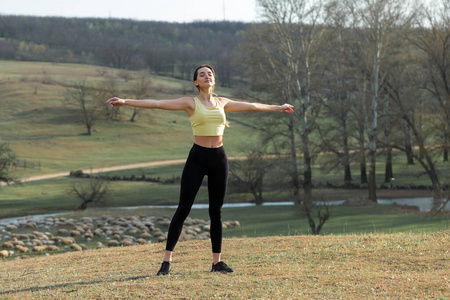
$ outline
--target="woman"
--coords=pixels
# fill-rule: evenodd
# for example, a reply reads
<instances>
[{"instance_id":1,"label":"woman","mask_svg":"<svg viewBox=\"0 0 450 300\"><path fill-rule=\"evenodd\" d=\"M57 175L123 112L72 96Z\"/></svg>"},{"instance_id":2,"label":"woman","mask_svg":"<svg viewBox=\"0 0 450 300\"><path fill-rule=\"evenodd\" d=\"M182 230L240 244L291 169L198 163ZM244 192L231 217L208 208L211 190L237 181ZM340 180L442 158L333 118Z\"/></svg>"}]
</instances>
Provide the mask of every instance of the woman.
<instances>
[{"instance_id":1,"label":"woman","mask_svg":"<svg viewBox=\"0 0 450 300\"><path fill-rule=\"evenodd\" d=\"M194 72L193 81L199 92L198 97L184 97L172 100L135 100L113 97L107 101L112 107L119 106L125 106L181 111L185 111L190 119L194 136L194 144L191 149L182 174L181 183L179 205L172 219L169 229L163 262L157 275L169 275L174 248L182 231L183 224L189 213L204 176L208 175L209 210L210 220L210 234L213 256L212 272L234 272L231 268L221 261L222 231L221 210L224 200L228 176L228 160L223 145L223 131L227 124L226 120L225 111L235 112L250 111L273 112L284 112L289 113L293 112L293 106L289 104L279 105L272 105L234 101L223 97L214 97L215 73L212 67L208 65L201 65Z\"/></svg>"}]
</instances>

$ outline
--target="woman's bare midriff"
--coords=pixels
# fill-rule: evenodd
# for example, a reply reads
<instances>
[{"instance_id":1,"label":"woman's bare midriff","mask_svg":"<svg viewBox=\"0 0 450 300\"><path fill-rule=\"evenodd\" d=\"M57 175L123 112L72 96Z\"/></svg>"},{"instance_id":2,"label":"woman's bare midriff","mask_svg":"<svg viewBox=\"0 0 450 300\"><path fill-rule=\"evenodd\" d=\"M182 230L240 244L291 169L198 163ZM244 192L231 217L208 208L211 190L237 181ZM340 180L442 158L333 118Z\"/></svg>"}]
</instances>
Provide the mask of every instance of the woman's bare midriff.
<instances>
[{"instance_id":1,"label":"woman's bare midriff","mask_svg":"<svg viewBox=\"0 0 450 300\"><path fill-rule=\"evenodd\" d=\"M223 136L194 136L194 143L200 146L207 148L218 148L222 146L223 146Z\"/></svg>"}]
</instances>

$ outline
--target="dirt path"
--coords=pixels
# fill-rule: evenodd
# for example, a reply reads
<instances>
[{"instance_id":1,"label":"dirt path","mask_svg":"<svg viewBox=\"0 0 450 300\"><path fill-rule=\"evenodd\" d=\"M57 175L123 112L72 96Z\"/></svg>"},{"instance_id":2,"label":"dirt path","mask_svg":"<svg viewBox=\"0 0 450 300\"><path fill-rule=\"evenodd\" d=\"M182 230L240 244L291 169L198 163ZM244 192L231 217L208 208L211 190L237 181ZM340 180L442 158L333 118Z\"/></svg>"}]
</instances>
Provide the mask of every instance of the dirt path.
<instances>
[{"instance_id":1,"label":"dirt path","mask_svg":"<svg viewBox=\"0 0 450 300\"><path fill-rule=\"evenodd\" d=\"M82 170L84 174L85 173L97 173L114 171L132 169L150 167L158 166L167 165L181 164L186 162L186 159L178 159L176 160L168 160L158 161L143 163L123 165L110 167L92 169L88 169ZM66 171L68 172L63 172L51 174L35 176L21 179L20 182L28 182L48 179L66 176L69 176L70 171ZM229 160L237 160L242 159L245 157L229 157ZM2 185L5 183L1 183Z\"/></svg>"},{"instance_id":2,"label":"dirt path","mask_svg":"<svg viewBox=\"0 0 450 300\"><path fill-rule=\"evenodd\" d=\"M180 164L186 161L185 159L180 159L176 160L172 160L158 161L153 162L143 163L124 165L109 167L92 169L88 169L82 170L84 174L85 173L97 173L113 171L122 170L141 168L157 166L166 165ZM67 172L63 172L51 174L36 176L21 179L21 182L28 182L48 179L60 177L67 176L71 173L68 170Z\"/></svg>"}]
</instances>

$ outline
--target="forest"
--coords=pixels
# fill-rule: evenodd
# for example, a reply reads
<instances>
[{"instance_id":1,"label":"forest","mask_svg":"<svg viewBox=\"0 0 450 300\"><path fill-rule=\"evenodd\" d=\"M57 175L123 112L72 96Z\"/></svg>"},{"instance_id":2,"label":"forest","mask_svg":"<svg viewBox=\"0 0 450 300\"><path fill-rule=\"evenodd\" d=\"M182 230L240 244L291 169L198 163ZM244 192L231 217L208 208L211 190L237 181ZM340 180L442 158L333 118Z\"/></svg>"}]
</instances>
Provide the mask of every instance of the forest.
<instances>
[{"instance_id":1,"label":"forest","mask_svg":"<svg viewBox=\"0 0 450 300\"><path fill-rule=\"evenodd\" d=\"M181 24L175 23L144 21L137 21L122 19L95 19L47 17L13 16L0 16L0 59L80 63L94 64L129 70L148 69L153 73L180 78L189 79L191 75L191 70L200 62L208 62L215 65L220 66L217 71L223 85L230 86L231 82L231 74L237 73L233 66L233 60L239 50L238 46L242 41L242 33L252 25L238 22L201 22Z\"/></svg>"},{"instance_id":2,"label":"forest","mask_svg":"<svg viewBox=\"0 0 450 300\"><path fill-rule=\"evenodd\" d=\"M378 157L384 157L385 179L383 184L390 184L394 177L392 158L394 152L404 153L405 164L420 164L436 199L449 199L450 99L450 2L438 1L431 7L419 1L385 0L304 1L282 0L257 0L264 21L254 24L231 22L196 22L184 24L116 19L87 19L16 16L0 16L0 59L84 63L131 70L145 69L156 74L189 80L193 69L199 63L209 63L216 66L218 82L224 87L232 87L237 98L273 103L292 103L296 109L289 119L266 116L256 122L248 121L259 132L261 144L248 155L257 163L249 164L243 169L253 169L258 176L252 175L254 194L262 189L262 177L270 165L265 165L260 158L269 153L286 158L284 168L289 176L295 202L307 204L311 202L312 179L311 164L323 153L329 154L328 169L343 169L345 187L360 184L368 188L368 199L377 202L375 175ZM356 184L352 178L351 165L358 165L360 182ZM436 167L444 161L445 168Z\"/></svg>"}]
</instances>

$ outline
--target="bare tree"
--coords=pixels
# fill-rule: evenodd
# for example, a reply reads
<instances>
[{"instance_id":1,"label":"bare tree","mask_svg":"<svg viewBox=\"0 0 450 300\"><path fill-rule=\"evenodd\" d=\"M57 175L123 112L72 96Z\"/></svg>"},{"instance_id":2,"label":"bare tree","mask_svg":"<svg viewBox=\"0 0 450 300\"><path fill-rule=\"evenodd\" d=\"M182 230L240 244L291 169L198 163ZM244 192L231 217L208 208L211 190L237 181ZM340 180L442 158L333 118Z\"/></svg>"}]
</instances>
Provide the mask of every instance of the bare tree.
<instances>
[{"instance_id":1,"label":"bare tree","mask_svg":"<svg viewBox=\"0 0 450 300\"><path fill-rule=\"evenodd\" d=\"M126 38L122 37L118 38L117 37L113 40L106 46L101 51L102 55L101 57L104 62L113 67L123 69L127 69L131 68L134 59L137 55L139 51L139 44L133 44L129 42Z\"/></svg>"},{"instance_id":2,"label":"bare tree","mask_svg":"<svg viewBox=\"0 0 450 300\"><path fill-rule=\"evenodd\" d=\"M432 140L433 133L430 127L417 120L424 112L418 102L426 102L425 98L421 96L417 96L421 93L416 89L411 88L411 83L416 82L417 86L420 86L420 78L411 74L404 73L400 79L409 81L406 84L404 81L400 84L393 80L389 82L389 88L393 101L397 107L398 115L407 123L411 130L414 141L417 146L417 151L412 151L411 155L423 167L431 182L436 199L440 199L442 195L442 191L435 160L435 155L436 149ZM407 150L400 145L395 145L395 148L405 151ZM415 72L418 70L414 69L409 71Z\"/></svg>"},{"instance_id":3,"label":"bare tree","mask_svg":"<svg viewBox=\"0 0 450 300\"><path fill-rule=\"evenodd\" d=\"M442 146L443 160L448 162L448 154L450 150L450 1L443 0L423 9L424 17L419 24L417 34L412 35L411 41L415 46L425 54L426 60L424 63L425 69L428 74L428 79L425 87L426 91L430 93L434 100L429 104L435 106L436 117L434 120L434 124L436 131L440 131L440 137L442 141Z\"/></svg>"},{"instance_id":4,"label":"bare tree","mask_svg":"<svg viewBox=\"0 0 450 300\"><path fill-rule=\"evenodd\" d=\"M85 210L90 203L99 203L103 201L107 193L108 189L108 185L107 181L100 176L92 176L92 171L90 175L87 179L83 179L82 178L83 182L77 185L72 186L72 191L75 195L83 201L77 209L78 210Z\"/></svg>"},{"instance_id":5,"label":"bare tree","mask_svg":"<svg viewBox=\"0 0 450 300\"><path fill-rule=\"evenodd\" d=\"M255 26L245 34L246 43L241 46L242 50L242 65L246 66L246 74L251 78L252 90L263 93L263 95L270 95L268 102L276 101L276 103L292 103L294 95L291 81L292 74L286 70L286 64L284 58L277 55L277 42L274 38L274 32L271 24L262 23ZM280 152L280 145L286 143L286 138L289 144L290 160L290 166L291 170L289 173L292 183L293 198L295 203L300 204L300 195L301 183L298 162L297 148L296 117L291 114L288 118L264 118L258 117L258 121L248 125L256 129L258 129L262 138L267 142L271 141L275 151ZM242 97L247 98L251 98L255 96L247 91ZM264 96L263 96L257 101L264 102Z\"/></svg>"},{"instance_id":6,"label":"bare tree","mask_svg":"<svg viewBox=\"0 0 450 300\"><path fill-rule=\"evenodd\" d=\"M430 94L422 92L426 90L428 74L423 69L427 60L426 56L421 52L411 47L403 47L404 54L397 59L401 59L391 71L386 81L385 86L393 105L390 113L405 122L412 135L404 135L405 140L412 139L413 142L399 140L394 146L395 148L405 152L421 165L431 182L434 193L435 203L440 205L443 193L436 164L436 160L440 151L440 147L436 147L435 136L442 129L436 129L435 124L435 116L442 112L435 110L434 101ZM409 144L415 144L414 148L408 149Z\"/></svg>"},{"instance_id":7,"label":"bare tree","mask_svg":"<svg viewBox=\"0 0 450 300\"><path fill-rule=\"evenodd\" d=\"M329 208L328 206L320 207L315 207L315 209L311 206L305 206L305 213L308 219L310 226L313 235L319 235L323 227L326 222L330 217L330 213ZM316 210L317 212L318 224L317 226L315 221L314 223L314 218L313 214ZM323 213L322 209L326 210Z\"/></svg>"},{"instance_id":8,"label":"bare tree","mask_svg":"<svg viewBox=\"0 0 450 300\"><path fill-rule=\"evenodd\" d=\"M392 130L393 124L394 123L391 117L391 114L389 110L389 98L387 94L385 94L383 104L384 109L383 110L384 141L385 153L385 176L384 183L390 183L394 178L393 168L392 155L392 148L390 139L390 135Z\"/></svg>"},{"instance_id":9,"label":"bare tree","mask_svg":"<svg viewBox=\"0 0 450 300\"><path fill-rule=\"evenodd\" d=\"M147 74L143 73L141 73L138 80L132 85L133 93L134 93L135 99L141 99L147 96L150 96L152 83ZM135 120L138 114L138 113L143 110L136 107L135 107L133 111L133 113L130 119L130 122L135 122Z\"/></svg>"},{"instance_id":10,"label":"bare tree","mask_svg":"<svg viewBox=\"0 0 450 300\"><path fill-rule=\"evenodd\" d=\"M75 107L75 110L78 120L83 123L86 127L87 131L87 135L91 135L92 131L92 127L99 117L98 113L99 105L92 96L92 94L89 89L85 81L78 81L73 87L66 90L65 100L68 105Z\"/></svg>"},{"instance_id":11,"label":"bare tree","mask_svg":"<svg viewBox=\"0 0 450 300\"><path fill-rule=\"evenodd\" d=\"M344 169L344 184L349 185L352 181L352 177L350 165L352 159L350 154L352 146L350 141L352 129L356 128L356 118L351 118L352 114L357 115L354 111L355 87L353 57L348 54L352 52L349 41L351 32L348 28L352 27L354 20L347 17L351 12L345 2L339 1L331 1L326 4L327 24L327 29L323 38L329 42L324 44L328 53L327 57L331 57L333 59L327 59L324 82L326 82L326 86L324 90L326 97L324 104L323 115L334 121L320 124L319 129L320 135L322 139L322 149L334 154L326 164L331 170L340 167Z\"/></svg>"},{"instance_id":12,"label":"bare tree","mask_svg":"<svg viewBox=\"0 0 450 300\"><path fill-rule=\"evenodd\" d=\"M320 59L320 44L324 29L318 24L322 16L322 1L266 0L257 1L263 10L263 15L271 27L273 46L284 63L284 68L279 71L285 76L285 81L290 87L287 93L293 96L292 101L296 108L296 115L292 126L294 131L300 138L303 157L303 183L304 193L303 202L312 205L312 170L311 166L313 155L311 151L310 135L313 130L317 115L320 110L321 96L314 89L317 69ZM274 68L279 68L283 64L277 63ZM300 198L296 200L297 204L301 202Z\"/></svg>"},{"instance_id":13,"label":"bare tree","mask_svg":"<svg viewBox=\"0 0 450 300\"><path fill-rule=\"evenodd\" d=\"M323 1L269 0L259 0L258 2L267 25L268 38L267 43L262 50L266 53L265 59L269 60L269 65L273 74L278 76L277 82L282 83L281 94L291 100L296 108L295 114L290 117L288 125L291 145L292 157L296 156L296 147L295 136L298 136L303 159L303 195L295 194L298 190L294 187L294 201L298 204L303 204L312 232L316 234L318 228L311 213L313 207L312 190L312 160L315 155L310 136L316 125L316 120L321 108L323 97L320 91L320 84L323 78L323 50L322 45L325 28L319 23L323 21ZM294 178L294 183L299 181ZM293 173L297 169L295 165Z\"/></svg>"},{"instance_id":14,"label":"bare tree","mask_svg":"<svg viewBox=\"0 0 450 300\"><path fill-rule=\"evenodd\" d=\"M118 95L118 90L116 82L113 79L109 78L104 80L94 83L90 91L93 100L95 104L99 106L103 110L107 120L117 120L120 115L120 107L116 107L112 110L109 105L104 105L105 100L111 97L111 95Z\"/></svg>"},{"instance_id":15,"label":"bare tree","mask_svg":"<svg viewBox=\"0 0 450 300\"><path fill-rule=\"evenodd\" d=\"M243 183L252 194L257 205L261 205L264 201L263 194L264 178L268 171L273 165L270 159L266 158L266 152L264 148L259 146L255 147L251 147L246 148L246 159L240 160L233 160L230 164L230 170L231 176L235 178L238 182Z\"/></svg>"},{"instance_id":16,"label":"bare tree","mask_svg":"<svg viewBox=\"0 0 450 300\"><path fill-rule=\"evenodd\" d=\"M365 106L365 112L369 149L370 164L369 169L369 189L368 198L375 202L377 201L376 190L376 162L379 106L381 94L380 88L388 72L389 65L385 63L388 56L397 49L395 45L399 38L398 34L404 32L398 29L409 25L412 17L405 13L411 11L407 9L408 1L398 0L349 0L348 4L354 14L351 16L357 20L356 24L360 26L359 34L355 35L354 45L362 55L362 57L366 63L365 68L371 89L370 95L371 101L371 106Z\"/></svg>"}]
</instances>

